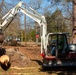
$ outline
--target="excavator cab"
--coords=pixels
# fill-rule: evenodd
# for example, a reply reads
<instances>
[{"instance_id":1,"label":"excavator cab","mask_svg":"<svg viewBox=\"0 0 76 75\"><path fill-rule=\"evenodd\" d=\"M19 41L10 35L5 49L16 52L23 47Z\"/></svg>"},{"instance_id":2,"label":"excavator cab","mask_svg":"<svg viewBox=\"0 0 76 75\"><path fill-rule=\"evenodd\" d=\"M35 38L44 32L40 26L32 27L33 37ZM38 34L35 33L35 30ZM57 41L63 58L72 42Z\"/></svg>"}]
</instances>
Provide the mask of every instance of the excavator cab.
<instances>
[{"instance_id":1,"label":"excavator cab","mask_svg":"<svg viewBox=\"0 0 76 75\"><path fill-rule=\"evenodd\" d=\"M48 48L48 55L54 56L59 58L64 57L66 57L66 53L68 52L68 45L67 38L65 33L52 33L54 34L50 34L48 38L49 43Z\"/></svg>"},{"instance_id":2,"label":"excavator cab","mask_svg":"<svg viewBox=\"0 0 76 75\"><path fill-rule=\"evenodd\" d=\"M50 67L61 67L66 66L64 67L71 66L75 66L76 64L76 52L72 51L74 50L69 50L72 48L69 49L68 39L67 36L68 38L68 33L49 33L48 36L48 43L47 50L47 54L43 59L43 68Z\"/></svg>"}]
</instances>

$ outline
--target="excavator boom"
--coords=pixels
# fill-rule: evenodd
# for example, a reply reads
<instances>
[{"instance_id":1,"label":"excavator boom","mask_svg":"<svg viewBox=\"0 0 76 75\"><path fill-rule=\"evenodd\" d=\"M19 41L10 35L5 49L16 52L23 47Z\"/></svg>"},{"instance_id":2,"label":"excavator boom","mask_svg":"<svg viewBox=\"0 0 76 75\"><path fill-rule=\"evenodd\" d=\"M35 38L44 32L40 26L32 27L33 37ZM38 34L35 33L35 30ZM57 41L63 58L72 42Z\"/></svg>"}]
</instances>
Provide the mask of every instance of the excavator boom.
<instances>
[{"instance_id":1,"label":"excavator boom","mask_svg":"<svg viewBox=\"0 0 76 75\"><path fill-rule=\"evenodd\" d=\"M12 21L18 13L19 12L21 12L28 16L38 23L40 27L41 37L41 53L43 53L43 50L47 50L47 45L46 41L47 37L46 39L47 31L47 24L44 16L35 11L34 9L30 7L26 8L26 7L24 3L21 1L13 8L4 16L3 17L2 19L4 20L0 26L1 29L5 30L7 26L8 27ZM25 7L21 7L24 5ZM5 24L9 23L8 24L8 25Z\"/></svg>"}]
</instances>

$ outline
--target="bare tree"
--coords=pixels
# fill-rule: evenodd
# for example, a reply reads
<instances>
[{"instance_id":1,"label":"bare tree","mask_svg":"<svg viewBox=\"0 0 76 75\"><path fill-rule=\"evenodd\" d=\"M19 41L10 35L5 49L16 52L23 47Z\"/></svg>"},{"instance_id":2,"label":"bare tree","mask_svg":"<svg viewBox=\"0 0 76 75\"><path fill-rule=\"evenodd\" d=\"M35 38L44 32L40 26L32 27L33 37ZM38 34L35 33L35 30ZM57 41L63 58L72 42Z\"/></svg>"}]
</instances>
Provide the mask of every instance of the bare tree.
<instances>
[{"instance_id":1,"label":"bare tree","mask_svg":"<svg viewBox=\"0 0 76 75\"><path fill-rule=\"evenodd\" d=\"M32 8L36 10L40 8L41 6L42 0L31 0L29 4Z\"/></svg>"},{"instance_id":2,"label":"bare tree","mask_svg":"<svg viewBox=\"0 0 76 75\"><path fill-rule=\"evenodd\" d=\"M20 24L20 18L19 13L15 18L10 24L8 28L4 31L5 35L5 36L9 36L11 34L14 36L18 36L18 34L20 31L20 26L21 22ZM14 1L13 2L13 6L11 3L7 3L3 0L2 3L2 10L1 8L2 16L1 16L2 18L4 14L5 15L9 10L15 6ZM6 23L5 28L7 25ZM13 0L11 0L11 1L12 1ZM1 20L0 19L0 21L1 21ZM3 22L3 21L2 20L2 22Z\"/></svg>"}]
</instances>

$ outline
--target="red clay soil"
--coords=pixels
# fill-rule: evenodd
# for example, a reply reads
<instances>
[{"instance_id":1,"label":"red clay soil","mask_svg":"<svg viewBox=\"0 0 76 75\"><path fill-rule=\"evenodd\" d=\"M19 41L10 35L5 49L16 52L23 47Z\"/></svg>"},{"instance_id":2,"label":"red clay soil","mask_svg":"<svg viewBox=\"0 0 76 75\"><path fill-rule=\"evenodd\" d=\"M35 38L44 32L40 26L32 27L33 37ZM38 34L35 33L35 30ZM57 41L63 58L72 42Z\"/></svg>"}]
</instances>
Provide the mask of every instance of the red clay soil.
<instances>
[{"instance_id":1,"label":"red clay soil","mask_svg":"<svg viewBox=\"0 0 76 75\"><path fill-rule=\"evenodd\" d=\"M12 65L10 66L15 67L25 67L30 66L28 67L32 66L30 67L37 66L38 66L42 64L41 61L42 61L42 57L40 55L40 47L19 47L9 46L4 47L6 48L6 54L9 55L11 62Z\"/></svg>"}]
</instances>

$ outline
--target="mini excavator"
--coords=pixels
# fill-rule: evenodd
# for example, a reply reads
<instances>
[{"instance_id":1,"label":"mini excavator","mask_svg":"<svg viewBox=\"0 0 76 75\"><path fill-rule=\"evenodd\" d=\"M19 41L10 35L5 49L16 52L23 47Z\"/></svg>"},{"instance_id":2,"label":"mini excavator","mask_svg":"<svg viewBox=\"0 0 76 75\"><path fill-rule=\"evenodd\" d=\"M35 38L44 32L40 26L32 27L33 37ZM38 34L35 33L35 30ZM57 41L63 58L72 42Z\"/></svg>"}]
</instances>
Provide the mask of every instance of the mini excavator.
<instances>
[{"instance_id":1,"label":"mini excavator","mask_svg":"<svg viewBox=\"0 0 76 75\"><path fill-rule=\"evenodd\" d=\"M40 27L41 39L41 55L43 59L43 63L42 66L43 68L54 67L61 67L65 66L63 67L70 66L76 66L76 47L75 45L71 45L69 46L67 38L67 34L69 33L62 32L64 33L60 32L54 33L48 33L47 35L47 24L45 18L46 17L42 15L37 12L32 8L30 7L26 7L24 2L20 1L19 3L6 14L2 17L2 20L5 20L1 23L0 28L0 43L3 43L4 39L3 32L10 24L17 15L20 11L21 12L26 15L28 16L38 23ZM6 55L8 58L7 58L3 60L2 59L3 57L0 59L1 60L3 61L1 62L2 64L4 60L4 63L7 59L9 63L10 60L9 57ZM6 65L5 63L6 67L8 64Z\"/></svg>"}]
</instances>

